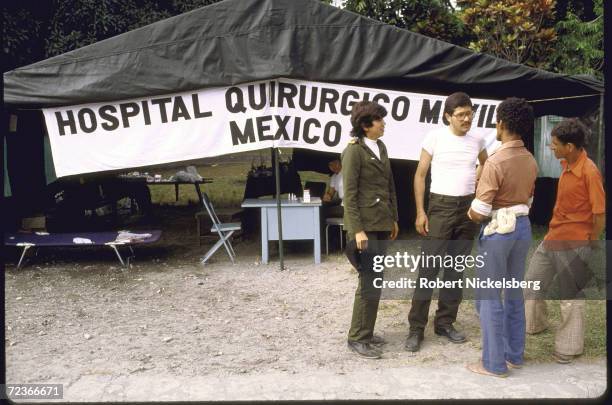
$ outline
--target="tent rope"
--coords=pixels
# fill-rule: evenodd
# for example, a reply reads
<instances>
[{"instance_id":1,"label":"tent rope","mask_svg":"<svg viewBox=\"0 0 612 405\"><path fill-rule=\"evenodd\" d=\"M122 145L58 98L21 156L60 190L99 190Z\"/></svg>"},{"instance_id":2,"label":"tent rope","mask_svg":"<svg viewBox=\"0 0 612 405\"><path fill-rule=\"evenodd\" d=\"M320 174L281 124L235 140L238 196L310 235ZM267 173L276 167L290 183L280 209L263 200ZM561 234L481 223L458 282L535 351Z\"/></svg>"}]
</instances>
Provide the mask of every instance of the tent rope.
<instances>
[{"instance_id":1,"label":"tent rope","mask_svg":"<svg viewBox=\"0 0 612 405\"><path fill-rule=\"evenodd\" d=\"M575 96L570 96L555 98L542 99L532 100L528 100L529 103L533 103L549 101L562 100L569 99L584 98L589 97L600 96L603 94L601 93L596 93L592 94Z\"/></svg>"}]
</instances>

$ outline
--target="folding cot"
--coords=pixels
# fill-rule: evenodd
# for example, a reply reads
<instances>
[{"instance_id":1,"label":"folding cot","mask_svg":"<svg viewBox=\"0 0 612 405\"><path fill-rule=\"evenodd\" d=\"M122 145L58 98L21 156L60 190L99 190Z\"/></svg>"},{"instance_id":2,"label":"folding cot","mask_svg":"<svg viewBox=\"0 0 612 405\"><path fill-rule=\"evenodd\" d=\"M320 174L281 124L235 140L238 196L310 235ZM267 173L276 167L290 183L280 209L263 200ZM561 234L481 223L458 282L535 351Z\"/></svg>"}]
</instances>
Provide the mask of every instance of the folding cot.
<instances>
[{"instance_id":1,"label":"folding cot","mask_svg":"<svg viewBox=\"0 0 612 405\"><path fill-rule=\"evenodd\" d=\"M47 232L24 233L6 233L4 239L5 246L14 246L24 248L16 268L20 267L27 251L32 247L36 248L43 247L78 247L107 246L113 250L123 266L128 266L130 258L134 256L132 245L153 243L159 240L161 236L161 230L150 230L146 231L128 232L130 231L99 232L45 233ZM121 255L118 248L122 246L127 247L132 254L124 260Z\"/></svg>"}]
</instances>

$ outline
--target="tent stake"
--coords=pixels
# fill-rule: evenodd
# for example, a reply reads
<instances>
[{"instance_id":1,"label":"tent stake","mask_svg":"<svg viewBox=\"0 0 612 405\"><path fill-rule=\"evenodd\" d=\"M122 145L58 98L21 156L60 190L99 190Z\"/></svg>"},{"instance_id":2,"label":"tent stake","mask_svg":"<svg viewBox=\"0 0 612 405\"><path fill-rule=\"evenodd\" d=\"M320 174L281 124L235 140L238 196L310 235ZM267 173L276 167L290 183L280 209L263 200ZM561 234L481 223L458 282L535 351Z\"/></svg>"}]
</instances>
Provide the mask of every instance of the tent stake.
<instances>
[{"instance_id":1,"label":"tent stake","mask_svg":"<svg viewBox=\"0 0 612 405\"><path fill-rule=\"evenodd\" d=\"M282 217L281 213L280 190L279 159L278 148L272 148L272 159L274 167L275 178L276 194L277 217L278 233L278 243L279 257L280 271L284 270L283 246L282 229Z\"/></svg>"}]
</instances>

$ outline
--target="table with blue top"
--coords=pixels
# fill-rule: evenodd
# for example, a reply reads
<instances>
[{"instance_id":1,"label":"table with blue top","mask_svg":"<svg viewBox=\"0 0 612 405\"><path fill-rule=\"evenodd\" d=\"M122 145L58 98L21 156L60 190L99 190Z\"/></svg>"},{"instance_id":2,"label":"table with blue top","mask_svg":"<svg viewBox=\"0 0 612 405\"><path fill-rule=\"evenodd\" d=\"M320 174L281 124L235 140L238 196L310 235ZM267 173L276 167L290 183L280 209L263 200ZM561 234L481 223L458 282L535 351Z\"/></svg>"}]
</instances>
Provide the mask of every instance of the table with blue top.
<instances>
[{"instance_id":1,"label":"table with blue top","mask_svg":"<svg viewBox=\"0 0 612 405\"><path fill-rule=\"evenodd\" d=\"M293 200L281 199L281 209L282 231L283 240L308 240L312 239L314 244L314 259L316 264L321 263L320 224L320 208L322 204L321 199L317 197L313 197L310 202L306 203L301 200ZM268 241L273 240L279 240L278 235L278 224L277 203L275 198L266 198L264 199L245 199L240 207L245 208L261 208L261 232L262 254L262 263L267 264L269 258Z\"/></svg>"}]
</instances>

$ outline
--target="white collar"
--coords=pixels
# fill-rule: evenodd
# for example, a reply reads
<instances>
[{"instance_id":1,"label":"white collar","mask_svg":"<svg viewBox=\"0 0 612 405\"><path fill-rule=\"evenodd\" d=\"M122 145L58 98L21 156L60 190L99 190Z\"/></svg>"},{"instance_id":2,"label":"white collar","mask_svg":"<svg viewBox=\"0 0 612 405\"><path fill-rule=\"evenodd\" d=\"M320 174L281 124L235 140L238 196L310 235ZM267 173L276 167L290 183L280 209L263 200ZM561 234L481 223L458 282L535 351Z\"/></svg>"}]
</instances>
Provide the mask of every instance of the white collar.
<instances>
[{"instance_id":1,"label":"white collar","mask_svg":"<svg viewBox=\"0 0 612 405\"><path fill-rule=\"evenodd\" d=\"M380 152L380 148L376 140L372 140L366 137L364 139L365 144L379 160L381 159Z\"/></svg>"},{"instance_id":2,"label":"white collar","mask_svg":"<svg viewBox=\"0 0 612 405\"><path fill-rule=\"evenodd\" d=\"M373 148L375 146L378 148L377 140L373 140L364 136L364 142L371 148Z\"/></svg>"}]
</instances>

